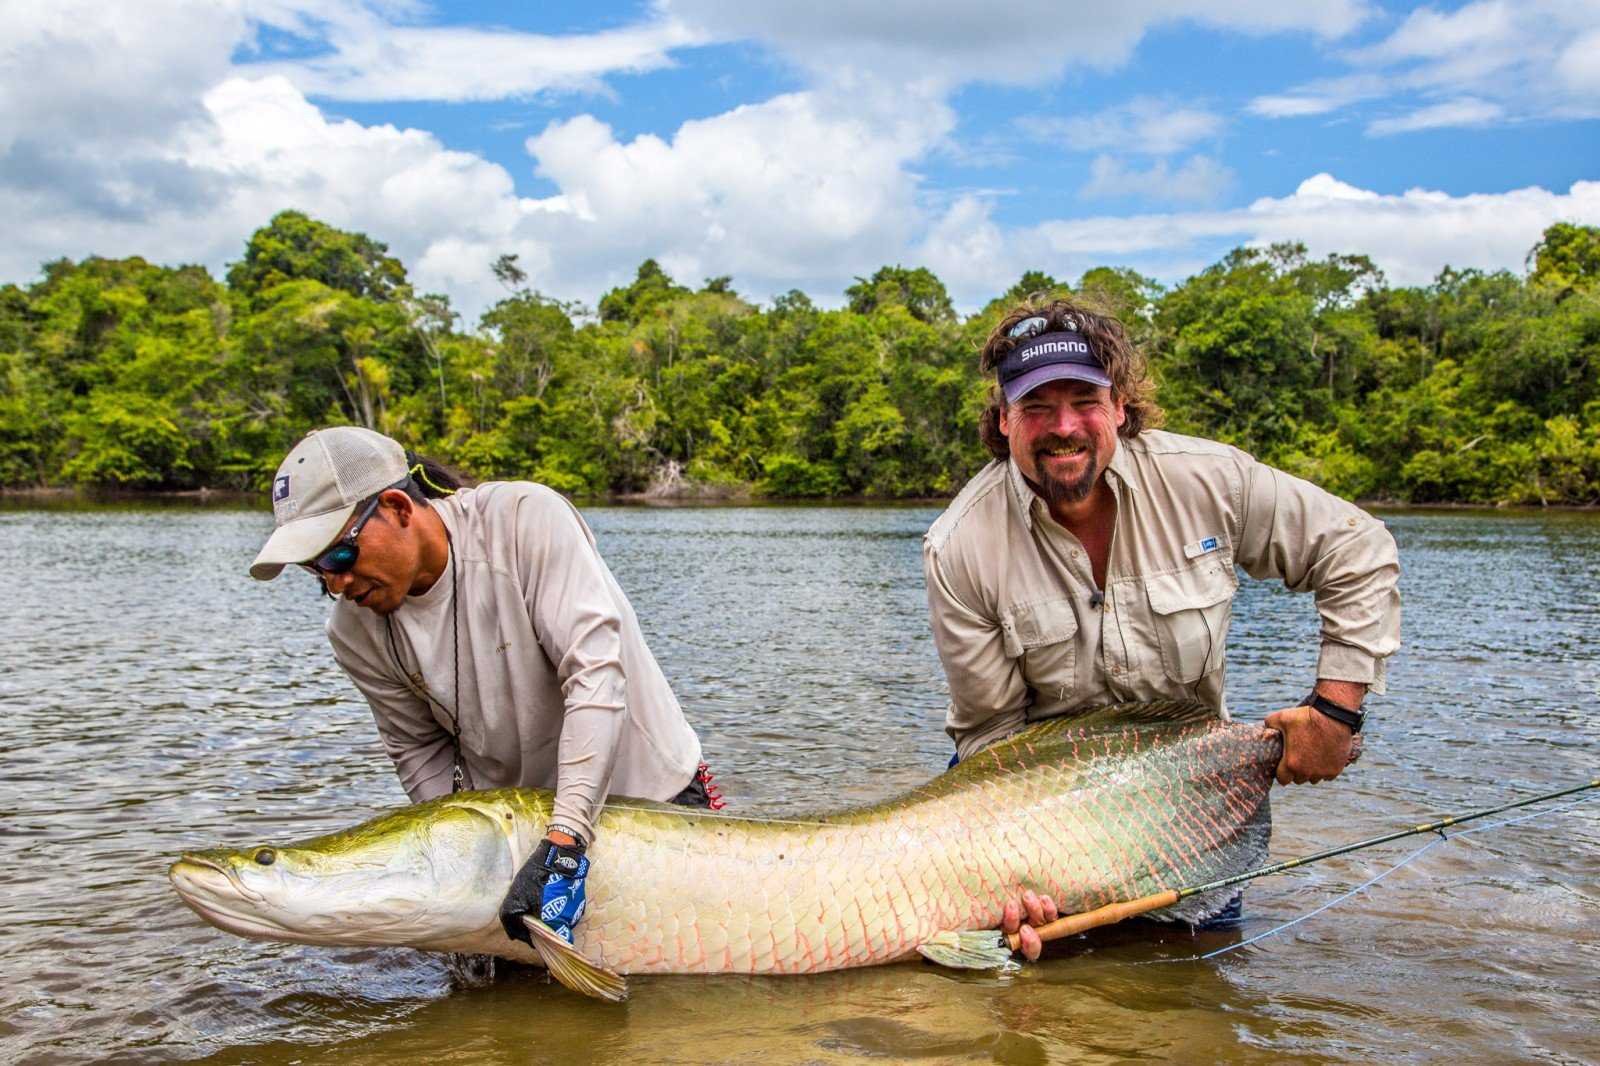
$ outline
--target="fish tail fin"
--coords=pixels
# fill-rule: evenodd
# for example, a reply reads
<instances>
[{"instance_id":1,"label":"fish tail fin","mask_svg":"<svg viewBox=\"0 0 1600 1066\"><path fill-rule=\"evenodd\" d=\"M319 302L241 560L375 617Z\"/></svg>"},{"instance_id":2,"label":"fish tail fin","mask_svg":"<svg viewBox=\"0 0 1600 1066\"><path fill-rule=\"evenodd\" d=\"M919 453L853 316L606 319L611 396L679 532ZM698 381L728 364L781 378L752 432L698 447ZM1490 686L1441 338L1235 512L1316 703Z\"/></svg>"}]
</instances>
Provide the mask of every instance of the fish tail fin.
<instances>
[{"instance_id":1,"label":"fish tail fin","mask_svg":"<svg viewBox=\"0 0 1600 1066\"><path fill-rule=\"evenodd\" d=\"M589 961L540 920L525 916L523 920L530 933L532 946L553 978L570 989L584 995L612 1002L621 1002L627 998L628 992L625 979L617 973Z\"/></svg>"},{"instance_id":2,"label":"fish tail fin","mask_svg":"<svg viewBox=\"0 0 1600 1066\"><path fill-rule=\"evenodd\" d=\"M925 958L937 964L951 968L989 970L1011 970L1019 967L1003 935L997 930L941 931L918 946L917 950Z\"/></svg>"}]
</instances>

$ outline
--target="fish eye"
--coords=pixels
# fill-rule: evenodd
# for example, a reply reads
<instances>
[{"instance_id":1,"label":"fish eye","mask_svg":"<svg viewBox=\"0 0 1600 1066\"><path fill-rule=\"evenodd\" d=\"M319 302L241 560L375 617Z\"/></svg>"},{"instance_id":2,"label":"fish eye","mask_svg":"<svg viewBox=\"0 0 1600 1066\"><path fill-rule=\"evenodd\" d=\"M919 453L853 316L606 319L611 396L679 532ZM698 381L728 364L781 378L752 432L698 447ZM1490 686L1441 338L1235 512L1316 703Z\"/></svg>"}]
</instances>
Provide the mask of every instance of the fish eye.
<instances>
[{"instance_id":1,"label":"fish eye","mask_svg":"<svg viewBox=\"0 0 1600 1066\"><path fill-rule=\"evenodd\" d=\"M269 848L262 848L255 853L254 858L255 862L261 865L271 865L275 860L275 854L273 850Z\"/></svg>"}]
</instances>

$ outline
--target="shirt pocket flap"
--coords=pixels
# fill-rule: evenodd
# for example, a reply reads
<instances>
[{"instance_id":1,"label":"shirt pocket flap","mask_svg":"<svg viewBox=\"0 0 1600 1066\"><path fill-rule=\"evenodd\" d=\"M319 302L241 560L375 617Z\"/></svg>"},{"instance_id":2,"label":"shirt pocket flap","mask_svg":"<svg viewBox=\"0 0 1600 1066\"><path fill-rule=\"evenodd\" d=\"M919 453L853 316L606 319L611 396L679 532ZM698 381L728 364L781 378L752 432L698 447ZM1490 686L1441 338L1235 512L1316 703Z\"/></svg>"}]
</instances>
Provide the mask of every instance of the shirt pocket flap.
<instances>
[{"instance_id":1,"label":"shirt pocket flap","mask_svg":"<svg viewBox=\"0 0 1600 1066\"><path fill-rule=\"evenodd\" d=\"M1075 636L1079 624L1070 599L1063 598L1016 606L1002 613L1001 622L1006 654L1013 658L1019 658L1027 650L1068 640Z\"/></svg>"},{"instance_id":2,"label":"shirt pocket flap","mask_svg":"<svg viewBox=\"0 0 1600 1066\"><path fill-rule=\"evenodd\" d=\"M1151 608L1156 614L1167 615L1184 610L1208 608L1231 598L1237 587L1238 581L1231 565L1221 558L1187 570L1145 577L1145 585Z\"/></svg>"}]
</instances>

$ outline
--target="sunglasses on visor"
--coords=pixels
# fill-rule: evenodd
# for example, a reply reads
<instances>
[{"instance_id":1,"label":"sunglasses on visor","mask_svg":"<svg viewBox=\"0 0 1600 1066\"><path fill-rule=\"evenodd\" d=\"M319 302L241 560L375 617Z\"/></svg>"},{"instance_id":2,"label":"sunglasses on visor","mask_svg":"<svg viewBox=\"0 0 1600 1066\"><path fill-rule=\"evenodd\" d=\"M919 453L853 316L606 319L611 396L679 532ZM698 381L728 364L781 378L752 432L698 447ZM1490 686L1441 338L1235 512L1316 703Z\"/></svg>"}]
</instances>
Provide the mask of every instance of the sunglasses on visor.
<instances>
[{"instance_id":1,"label":"sunglasses on visor","mask_svg":"<svg viewBox=\"0 0 1600 1066\"><path fill-rule=\"evenodd\" d=\"M1049 320L1041 316L1033 316L1023 319L1007 331L1007 336L1020 341L1032 338L1051 331ZM1075 332L1079 331L1079 324L1075 318L1066 318L1058 329Z\"/></svg>"}]
</instances>

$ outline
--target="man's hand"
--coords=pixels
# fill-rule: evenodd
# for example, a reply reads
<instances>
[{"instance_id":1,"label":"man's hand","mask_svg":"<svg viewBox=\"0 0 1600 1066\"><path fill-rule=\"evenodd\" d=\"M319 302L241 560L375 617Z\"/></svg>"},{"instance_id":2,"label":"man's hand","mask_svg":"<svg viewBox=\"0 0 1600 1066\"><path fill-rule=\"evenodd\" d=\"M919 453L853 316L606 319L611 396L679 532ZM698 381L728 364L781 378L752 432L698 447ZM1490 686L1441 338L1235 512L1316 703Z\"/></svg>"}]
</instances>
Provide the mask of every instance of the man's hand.
<instances>
[{"instance_id":1,"label":"man's hand","mask_svg":"<svg viewBox=\"0 0 1600 1066\"><path fill-rule=\"evenodd\" d=\"M585 881L590 864L578 847L561 844L547 837L518 873L500 908L502 926L510 938L531 944L531 937L522 921L526 917L535 917L541 920L568 943L572 943L574 927L582 918L586 905ZM561 833L565 840L572 841L571 837Z\"/></svg>"},{"instance_id":2,"label":"man's hand","mask_svg":"<svg viewBox=\"0 0 1600 1066\"><path fill-rule=\"evenodd\" d=\"M1036 961L1041 955L1042 943L1035 929L1059 918L1057 906L1051 897L1038 895L1030 889L1023 891L1020 902L1012 901L1005 904L1000 930L1007 935L1020 935L1020 951L1028 961Z\"/></svg>"},{"instance_id":3,"label":"man's hand","mask_svg":"<svg viewBox=\"0 0 1600 1066\"><path fill-rule=\"evenodd\" d=\"M1336 778L1350 761L1354 734L1350 728L1307 706L1298 706L1272 712L1265 720L1266 727L1280 732L1283 736L1283 753L1276 771L1276 782L1284 785L1322 782Z\"/></svg>"}]
</instances>

